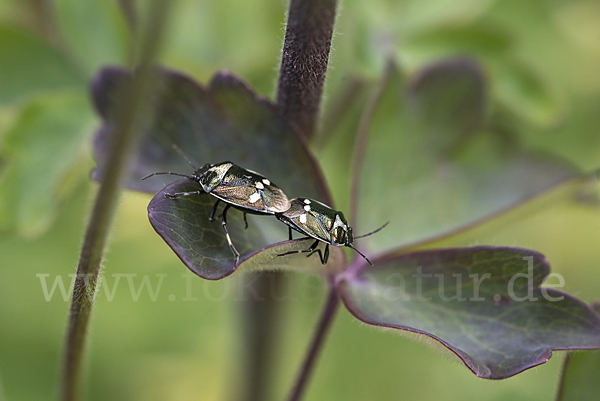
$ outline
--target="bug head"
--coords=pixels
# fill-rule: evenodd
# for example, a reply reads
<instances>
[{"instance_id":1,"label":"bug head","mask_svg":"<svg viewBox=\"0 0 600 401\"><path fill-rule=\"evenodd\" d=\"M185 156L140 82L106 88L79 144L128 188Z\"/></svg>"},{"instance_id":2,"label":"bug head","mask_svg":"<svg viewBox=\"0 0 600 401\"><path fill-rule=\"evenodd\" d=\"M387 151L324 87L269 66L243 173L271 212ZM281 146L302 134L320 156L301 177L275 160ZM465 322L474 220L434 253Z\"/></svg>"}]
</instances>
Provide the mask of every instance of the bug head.
<instances>
[{"instance_id":1,"label":"bug head","mask_svg":"<svg viewBox=\"0 0 600 401\"><path fill-rule=\"evenodd\" d=\"M349 246L353 241L352 230L346 220L342 212L336 212L331 230L331 241L333 245L340 246Z\"/></svg>"},{"instance_id":2,"label":"bug head","mask_svg":"<svg viewBox=\"0 0 600 401\"><path fill-rule=\"evenodd\" d=\"M191 175L190 178L200 183L202 181L206 181L207 179L207 174L209 174L209 170L213 165L209 164L205 164L204 166L199 168L195 168L195 169Z\"/></svg>"},{"instance_id":3,"label":"bug head","mask_svg":"<svg viewBox=\"0 0 600 401\"><path fill-rule=\"evenodd\" d=\"M221 184L227 172L233 165L230 161L217 164L206 164L202 167L195 170L191 178L198 182L202 187L205 192L210 193L213 189Z\"/></svg>"},{"instance_id":4,"label":"bug head","mask_svg":"<svg viewBox=\"0 0 600 401\"><path fill-rule=\"evenodd\" d=\"M352 228L347 222L341 212L337 212L332 231L332 241L337 245L342 245L350 248L357 252L361 256L372 266L373 266L372 262L362 253L357 249L353 245L354 238Z\"/></svg>"}]
</instances>

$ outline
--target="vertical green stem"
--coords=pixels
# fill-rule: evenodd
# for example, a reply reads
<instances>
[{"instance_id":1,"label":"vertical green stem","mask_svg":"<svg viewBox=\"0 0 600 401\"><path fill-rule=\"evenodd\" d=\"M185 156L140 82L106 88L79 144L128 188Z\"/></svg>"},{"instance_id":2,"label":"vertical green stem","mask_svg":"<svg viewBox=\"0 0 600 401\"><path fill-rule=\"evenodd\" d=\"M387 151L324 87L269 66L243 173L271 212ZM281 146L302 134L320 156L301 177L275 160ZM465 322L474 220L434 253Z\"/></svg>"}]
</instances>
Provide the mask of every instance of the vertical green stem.
<instances>
[{"instance_id":1,"label":"vertical green stem","mask_svg":"<svg viewBox=\"0 0 600 401\"><path fill-rule=\"evenodd\" d=\"M271 391L272 375L274 373L273 362L277 345L277 341L281 326L280 321L281 303L285 301L274 299L277 295L285 292L287 283L286 277L275 272L249 274L244 277L247 286L245 295L248 299L243 308L244 320L244 337L247 361L246 368L246 381L244 401L263 401L270 398Z\"/></svg>"},{"instance_id":2,"label":"vertical green stem","mask_svg":"<svg viewBox=\"0 0 600 401\"><path fill-rule=\"evenodd\" d=\"M115 130L110 137L108 157L85 236L77 270L66 337L61 395L62 400L67 401L77 400L80 396L83 357L88 323L91 313L98 281L99 271L113 215L117 205L123 171L128 157L134 149L140 134L142 121L148 114L153 86L151 63L157 52L158 45L164 25L167 1L155 0L152 6L149 22L149 29L145 35L142 47L140 64L134 75L132 85L123 92L118 106L119 116Z\"/></svg>"},{"instance_id":3,"label":"vertical green stem","mask_svg":"<svg viewBox=\"0 0 600 401\"><path fill-rule=\"evenodd\" d=\"M119 5L128 27L127 45L128 65L135 68L136 56L136 45L138 38L138 25L137 16L135 10L135 0L118 0Z\"/></svg>"},{"instance_id":4,"label":"vertical green stem","mask_svg":"<svg viewBox=\"0 0 600 401\"><path fill-rule=\"evenodd\" d=\"M314 335L291 393L288 401L300 401L316 362L318 354L321 349L336 312L339 305L339 297L336 290L332 285L316 331Z\"/></svg>"},{"instance_id":5,"label":"vertical green stem","mask_svg":"<svg viewBox=\"0 0 600 401\"><path fill-rule=\"evenodd\" d=\"M31 21L33 25L46 40L56 45L59 44L59 38L55 27L53 23L55 19L53 14L52 5L50 2L43 0L31 0L28 2L24 2L30 9L30 14L33 20Z\"/></svg>"},{"instance_id":6,"label":"vertical green stem","mask_svg":"<svg viewBox=\"0 0 600 401\"><path fill-rule=\"evenodd\" d=\"M350 200L349 221L353 222L357 222L357 207L359 194L358 190L362 165L367 144L367 140L372 119L375 112L376 108L380 101L389 80L394 67L392 61L389 60L383 76L375 91L369 100L362 114L355 140L352 164L351 187Z\"/></svg>"},{"instance_id":7,"label":"vertical green stem","mask_svg":"<svg viewBox=\"0 0 600 401\"><path fill-rule=\"evenodd\" d=\"M135 9L135 0L118 0L119 5L127 23L128 27L131 32L137 32L137 19Z\"/></svg>"}]
</instances>

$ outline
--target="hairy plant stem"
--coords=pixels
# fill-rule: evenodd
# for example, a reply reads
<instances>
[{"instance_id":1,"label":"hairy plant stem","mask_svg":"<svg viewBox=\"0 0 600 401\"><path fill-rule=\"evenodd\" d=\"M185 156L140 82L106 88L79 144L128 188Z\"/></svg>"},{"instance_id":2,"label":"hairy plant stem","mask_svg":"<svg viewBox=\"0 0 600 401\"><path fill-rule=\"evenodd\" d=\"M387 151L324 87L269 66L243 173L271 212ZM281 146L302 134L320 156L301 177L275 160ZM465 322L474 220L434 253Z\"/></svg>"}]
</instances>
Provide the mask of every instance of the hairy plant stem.
<instances>
[{"instance_id":1,"label":"hairy plant stem","mask_svg":"<svg viewBox=\"0 0 600 401\"><path fill-rule=\"evenodd\" d=\"M336 10L337 0L291 0L288 13L288 18L277 90L277 103L285 119L303 135L308 138L312 137L316 130L316 126L328 62ZM278 321L277 316L284 303L276 301L272 294L285 287L286 276L276 271L275 273L255 273L244 278L247 282L253 281L257 284L253 287L255 297L250 298L246 307L246 343L248 347L247 379L248 384L245 393L245 401L256 401L268 398L266 384L270 382L272 351L274 347L274 339L278 337Z\"/></svg>"},{"instance_id":2,"label":"hairy plant stem","mask_svg":"<svg viewBox=\"0 0 600 401\"><path fill-rule=\"evenodd\" d=\"M100 267L113 215L117 205L121 179L128 157L134 149L140 135L142 122L147 115L151 104L150 100L153 88L152 70L150 65L156 54L163 28L168 1L157 0L153 3L148 24L149 28L144 37L139 66L135 73L131 86L121 94L120 103L116 106L119 113L116 127L109 139L109 150L106 162L107 167L102 176L86 232L78 265L71 305L65 345L61 397L62 401L71 401L79 399L83 357L88 324L95 296Z\"/></svg>"},{"instance_id":3,"label":"hairy plant stem","mask_svg":"<svg viewBox=\"0 0 600 401\"><path fill-rule=\"evenodd\" d=\"M311 342L300 371L298 375L291 393L288 399L290 401L296 401L300 400L308 382L311 373L314 368L319 352L321 349L336 312L339 305L339 297L334 286L331 284L328 297L315 333Z\"/></svg>"},{"instance_id":4,"label":"hairy plant stem","mask_svg":"<svg viewBox=\"0 0 600 401\"><path fill-rule=\"evenodd\" d=\"M291 0L288 14L288 18L278 85L277 102L284 117L306 137L311 138L315 133L319 115L319 111L329 57L337 4L337 0Z\"/></svg>"}]
</instances>

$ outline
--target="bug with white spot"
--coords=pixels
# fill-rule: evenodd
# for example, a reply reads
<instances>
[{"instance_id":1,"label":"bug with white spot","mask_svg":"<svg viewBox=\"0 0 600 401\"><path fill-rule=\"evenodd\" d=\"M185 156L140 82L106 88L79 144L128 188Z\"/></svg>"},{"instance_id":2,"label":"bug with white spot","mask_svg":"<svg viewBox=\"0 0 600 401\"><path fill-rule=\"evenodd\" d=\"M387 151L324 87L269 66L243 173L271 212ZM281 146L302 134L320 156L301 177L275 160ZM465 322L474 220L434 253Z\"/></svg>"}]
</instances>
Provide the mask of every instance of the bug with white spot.
<instances>
[{"instance_id":1,"label":"bug with white spot","mask_svg":"<svg viewBox=\"0 0 600 401\"><path fill-rule=\"evenodd\" d=\"M289 239L292 240L292 229L316 240L308 249L283 253L277 256L284 256L299 253L309 253L308 258L315 253L318 253L322 264L326 264L329 256L329 245L338 246L345 246L353 249L360 255L371 265L371 261L363 254L354 247L353 242L355 238L361 238L375 233L385 227L388 223L373 232L360 236L354 237L352 233L352 229L347 222L342 212L335 210L320 202L306 198L295 198L290 201L290 205L289 209L283 212L275 213L276 218L289 226ZM326 243L325 249L323 253L318 248L319 242Z\"/></svg>"},{"instance_id":2,"label":"bug with white spot","mask_svg":"<svg viewBox=\"0 0 600 401\"><path fill-rule=\"evenodd\" d=\"M185 196L205 194L209 194L217 198L208 220L213 221L219 202L224 202L225 206L222 213L222 224L229 246L235 257L235 265L239 260L239 254L232 242L227 229L226 216L228 210L232 207L243 212L245 224L247 229L246 214L267 214L271 215L284 212L290 208L290 202L284 192L265 177L253 171L245 169L228 161L216 164L207 164L200 168L195 167L176 146L175 148L194 169L193 173L189 175L170 172L156 172L141 178L144 180L155 175L174 175L188 178L199 183L201 187L198 191L169 194L165 194L166 198L175 199Z\"/></svg>"}]
</instances>

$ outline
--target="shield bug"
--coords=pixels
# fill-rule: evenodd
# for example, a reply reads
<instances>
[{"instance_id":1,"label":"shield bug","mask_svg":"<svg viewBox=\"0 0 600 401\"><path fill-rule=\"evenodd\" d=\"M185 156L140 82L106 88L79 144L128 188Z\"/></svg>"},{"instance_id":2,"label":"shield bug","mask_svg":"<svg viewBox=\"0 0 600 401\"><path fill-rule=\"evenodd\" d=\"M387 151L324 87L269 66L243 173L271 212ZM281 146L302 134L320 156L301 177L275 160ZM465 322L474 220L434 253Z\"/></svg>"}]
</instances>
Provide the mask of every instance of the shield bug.
<instances>
[{"instance_id":1,"label":"shield bug","mask_svg":"<svg viewBox=\"0 0 600 401\"><path fill-rule=\"evenodd\" d=\"M283 256L298 253L309 253L308 257L317 252L322 264L326 264L329 256L329 245L338 246L345 246L353 249L360 255L372 266L372 262L353 245L354 239L364 237L375 233L379 231L389 223L387 223L373 232L363 235L354 237L352 233L352 229L347 222L342 212L337 211L322 203L317 201L305 198L295 198L290 201L290 208L284 212L275 213L276 218L289 226L289 239L292 240L292 229L293 229L316 240L308 249L283 253L277 256ZM324 253L317 248L320 242L326 242Z\"/></svg>"},{"instance_id":2,"label":"shield bug","mask_svg":"<svg viewBox=\"0 0 600 401\"><path fill-rule=\"evenodd\" d=\"M227 211L232 207L243 212L246 229L248 226L246 214L268 214L272 215L283 212L289 209L290 201L280 188L273 184L270 180L256 172L242 168L229 161L215 164L207 164L200 168L195 167L184 155L185 160L194 168L193 174L188 175L171 172L156 172L143 177L142 180L146 179L155 175L173 175L186 177L199 183L202 188L197 191L165 194L166 198L175 199L185 196L204 194L209 194L217 198L208 219L212 222L220 202L226 203L222 213L222 224L229 246L235 257L236 266L240 255L233 244L227 229Z\"/></svg>"}]
</instances>

